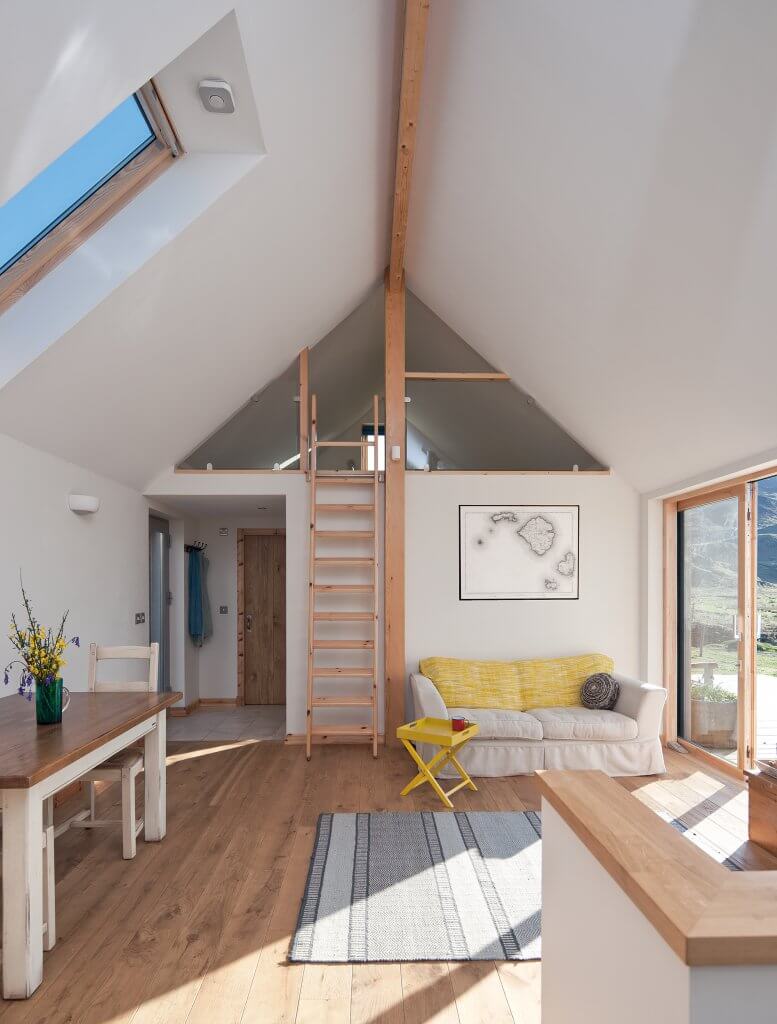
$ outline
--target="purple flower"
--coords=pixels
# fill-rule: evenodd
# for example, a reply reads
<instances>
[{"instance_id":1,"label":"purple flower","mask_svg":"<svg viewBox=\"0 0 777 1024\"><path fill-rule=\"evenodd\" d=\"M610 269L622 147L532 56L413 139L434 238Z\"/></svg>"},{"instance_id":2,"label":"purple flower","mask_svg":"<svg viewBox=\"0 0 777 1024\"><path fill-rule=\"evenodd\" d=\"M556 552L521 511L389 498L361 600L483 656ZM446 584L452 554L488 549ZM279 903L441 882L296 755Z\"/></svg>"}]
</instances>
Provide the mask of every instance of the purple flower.
<instances>
[{"instance_id":1,"label":"purple flower","mask_svg":"<svg viewBox=\"0 0 777 1024\"><path fill-rule=\"evenodd\" d=\"M18 691L19 695L25 695L25 688L23 684L19 684Z\"/></svg>"},{"instance_id":2,"label":"purple flower","mask_svg":"<svg viewBox=\"0 0 777 1024\"><path fill-rule=\"evenodd\" d=\"M74 636L71 640L71 644L72 642L76 647L80 647L80 639L78 636Z\"/></svg>"},{"instance_id":3,"label":"purple flower","mask_svg":"<svg viewBox=\"0 0 777 1024\"><path fill-rule=\"evenodd\" d=\"M10 675L8 670L7 667L4 671L4 685L8 685L10 681Z\"/></svg>"}]
</instances>

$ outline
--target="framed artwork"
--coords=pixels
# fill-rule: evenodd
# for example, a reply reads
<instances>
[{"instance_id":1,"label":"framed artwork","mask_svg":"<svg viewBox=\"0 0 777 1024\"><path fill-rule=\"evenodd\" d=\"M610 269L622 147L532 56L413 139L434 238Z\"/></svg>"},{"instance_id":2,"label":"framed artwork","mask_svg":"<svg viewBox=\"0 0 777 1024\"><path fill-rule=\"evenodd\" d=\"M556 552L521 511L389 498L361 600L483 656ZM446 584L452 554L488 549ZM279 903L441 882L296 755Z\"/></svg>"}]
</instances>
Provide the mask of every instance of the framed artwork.
<instances>
[{"instance_id":1,"label":"framed artwork","mask_svg":"<svg viewBox=\"0 0 777 1024\"><path fill-rule=\"evenodd\" d=\"M459 600L577 600L579 595L579 505L460 505L459 540Z\"/></svg>"}]
</instances>

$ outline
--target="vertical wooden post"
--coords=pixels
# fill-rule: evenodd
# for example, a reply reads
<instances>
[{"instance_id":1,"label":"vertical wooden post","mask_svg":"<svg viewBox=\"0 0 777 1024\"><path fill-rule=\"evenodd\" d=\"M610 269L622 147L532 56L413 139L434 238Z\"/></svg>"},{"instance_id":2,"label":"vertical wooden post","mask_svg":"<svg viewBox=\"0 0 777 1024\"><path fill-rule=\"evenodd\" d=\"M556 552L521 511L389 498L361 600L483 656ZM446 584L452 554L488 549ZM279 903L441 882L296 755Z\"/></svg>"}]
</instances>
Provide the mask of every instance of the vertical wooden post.
<instances>
[{"instance_id":1,"label":"vertical wooden post","mask_svg":"<svg viewBox=\"0 0 777 1024\"><path fill-rule=\"evenodd\" d=\"M406 679L405 640L405 360L405 282L403 273L398 288L393 288L387 271L385 299L385 453L384 595L385 725L385 736L387 745L399 745L395 731L404 720L404 702ZM392 458L395 445L399 448L399 459Z\"/></svg>"},{"instance_id":2,"label":"vertical wooden post","mask_svg":"<svg viewBox=\"0 0 777 1024\"><path fill-rule=\"evenodd\" d=\"M307 473L309 466L309 393L308 347L301 350L299 357L299 434L300 456L299 468Z\"/></svg>"}]
</instances>

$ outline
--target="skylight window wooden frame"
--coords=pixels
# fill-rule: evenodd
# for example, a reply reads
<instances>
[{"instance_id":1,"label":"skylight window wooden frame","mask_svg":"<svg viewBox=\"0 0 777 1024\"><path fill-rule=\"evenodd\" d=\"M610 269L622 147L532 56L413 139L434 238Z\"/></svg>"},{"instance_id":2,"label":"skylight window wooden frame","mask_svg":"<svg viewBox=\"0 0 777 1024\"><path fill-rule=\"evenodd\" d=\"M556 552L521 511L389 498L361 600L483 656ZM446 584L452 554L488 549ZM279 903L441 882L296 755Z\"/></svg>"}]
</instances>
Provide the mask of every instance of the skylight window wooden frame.
<instances>
[{"instance_id":1,"label":"skylight window wooden frame","mask_svg":"<svg viewBox=\"0 0 777 1024\"><path fill-rule=\"evenodd\" d=\"M118 212L167 168L183 151L174 127L153 80L145 84L135 94L154 133L155 139L42 238L0 276L0 315L19 299Z\"/></svg>"}]
</instances>

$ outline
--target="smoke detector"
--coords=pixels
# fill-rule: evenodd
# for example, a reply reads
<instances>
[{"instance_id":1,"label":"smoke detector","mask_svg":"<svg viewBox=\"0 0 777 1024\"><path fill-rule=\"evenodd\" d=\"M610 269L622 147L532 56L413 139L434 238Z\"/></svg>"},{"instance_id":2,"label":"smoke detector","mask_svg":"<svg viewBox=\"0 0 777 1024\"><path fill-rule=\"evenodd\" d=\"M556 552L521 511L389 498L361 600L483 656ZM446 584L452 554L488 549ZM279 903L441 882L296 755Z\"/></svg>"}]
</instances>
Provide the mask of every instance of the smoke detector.
<instances>
[{"instance_id":1,"label":"smoke detector","mask_svg":"<svg viewBox=\"0 0 777 1024\"><path fill-rule=\"evenodd\" d=\"M205 110L209 112L225 114L233 113L235 109L234 99L231 87L228 83L222 80L213 80L207 79L200 82L198 86L198 92Z\"/></svg>"}]
</instances>

